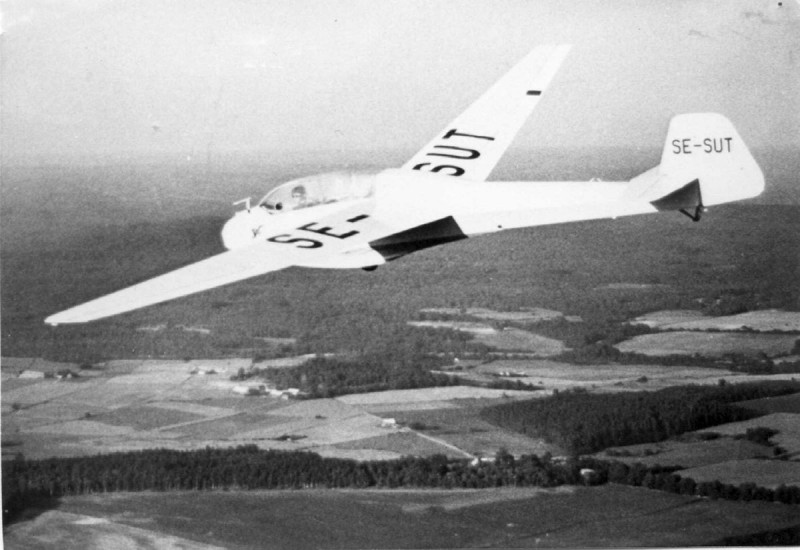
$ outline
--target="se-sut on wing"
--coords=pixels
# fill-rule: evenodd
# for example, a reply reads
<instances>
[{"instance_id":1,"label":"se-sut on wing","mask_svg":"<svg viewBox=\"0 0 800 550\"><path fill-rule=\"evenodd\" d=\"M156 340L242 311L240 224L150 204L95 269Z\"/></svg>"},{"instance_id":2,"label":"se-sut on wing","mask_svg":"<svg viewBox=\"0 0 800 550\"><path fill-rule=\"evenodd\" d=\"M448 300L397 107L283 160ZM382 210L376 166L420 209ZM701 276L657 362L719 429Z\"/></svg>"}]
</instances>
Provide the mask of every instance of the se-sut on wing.
<instances>
[{"instance_id":1,"label":"se-sut on wing","mask_svg":"<svg viewBox=\"0 0 800 550\"><path fill-rule=\"evenodd\" d=\"M77 323L95 320L293 266L321 268L372 268L415 251L472 236L508 229L673 210L682 212L697 221L707 206L754 197L764 189L763 174L730 121L716 113L682 114L671 119L660 164L627 182L533 182L485 181L551 82L568 51L569 46L541 46L528 55L400 169L388 169L376 174L322 174L288 182L272 190L254 207L239 211L223 226L222 239L229 251L53 315L44 320L50 324Z\"/></svg>"},{"instance_id":2,"label":"se-sut on wing","mask_svg":"<svg viewBox=\"0 0 800 550\"><path fill-rule=\"evenodd\" d=\"M538 104L570 50L570 45L546 45L535 48L466 110L441 131L438 135L407 162L402 168L438 173L480 181L486 180L526 120Z\"/></svg>"}]
</instances>

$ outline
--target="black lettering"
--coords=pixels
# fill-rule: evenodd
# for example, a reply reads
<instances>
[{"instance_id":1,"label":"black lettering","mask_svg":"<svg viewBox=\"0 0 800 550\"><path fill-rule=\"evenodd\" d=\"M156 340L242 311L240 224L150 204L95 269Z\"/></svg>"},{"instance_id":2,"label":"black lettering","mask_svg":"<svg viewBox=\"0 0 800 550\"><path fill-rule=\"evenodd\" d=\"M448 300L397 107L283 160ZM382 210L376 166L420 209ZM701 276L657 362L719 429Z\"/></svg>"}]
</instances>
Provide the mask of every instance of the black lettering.
<instances>
[{"instance_id":1,"label":"black lettering","mask_svg":"<svg viewBox=\"0 0 800 550\"><path fill-rule=\"evenodd\" d=\"M307 245L297 245L298 248L306 248L310 249L322 247L322 243L316 240L311 239L294 237L290 234L284 234L271 237L267 239L268 241L283 244L308 243Z\"/></svg>"},{"instance_id":2,"label":"black lettering","mask_svg":"<svg viewBox=\"0 0 800 550\"><path fill-rule=\"evenodd\" d=\"M709 153L712 151L711 138L707 138L703 140L704 146L704 152Z\"/></svg>"},{"instance_id":3,"label":"black lettering","mask_svg":"<svg viewBox=\"0 0 800 550\"><path fill-rule=\"evenodd\" d=\"M456 166L450 165L438 165L427 171L434 172L439 172L445 169L451 169L454 171L450 175L457 177L462 175L466 172L464 169ZM413 167L414 170L421 170L423 167L428 166L432 163L421 163Z\"/></svg>"},{"instance_id":4,"label":"black lettering","mask_svg":"<svg viewBox=\"0 0 800 550\"><path fill-rule=\"evenodd\" d=\"M469 137L479 139L483 139L493 141L495 138L488 136L482 136L470 134L462 133L459 132L455 129L450 129L443 137L443 139L448 139L453 136L460 137Z\"/></svg>"},{"instance_id":5,"label":"black lettering","mask_svg":"<svg viewBox=\"0 0 800 550\"><path fill-rule=\"evenodd\" d=\"M680 146L680 141L676 139L672 141L673 151L674 154L680 154L681 151Z\"/></svg>"},{"instance_id":6,"label":"black lettering","mask_svg":"<svg viewBox=\"0 0 800 550\"><path fill-rule=\"evenodd\" d=\"M731 145L732 137L726 137L728 138L724 138L727 143L727 152L731 152Z\"/></svg>"},{"instance_id":7,"label":"black lettering","mask_svg":"<svg viewBox=\"0 0 800 550\"><path fill-rule=\"evenodd\" d=\"M311 226L316 225L316 222L312 222L305 225L298 228L298 229L311 232L317 233L323 235L340 239L345 239L354 235L358 234L359 232L355 230L340 234L331 233L332 228L324 226L318 228L314 228Z\"/></svg>"},{"instance_id":8,"label":"black lettering","mask_svg":"<svg viewBox=\"0 0 800 550\"><path fill-rule=\"evenodd\" d=\"M690 148L691 140L688 138L686 138L682 140L682 152L685 154L691 154L691 150Z\"/></svg>"},{"instance_id":9,"label":"black lettering","mask_svg":"<svg viewBox=\"0 0 800 550\"><path fill-rule=\"evenodd\" d=\"M455 154L437 153L426 153L427 156L439 156L460 159L469 160L477 158L480 156L480 152L476 150L464 148L453 146L439 145L435 145L433 149L447 149L466 152L466 156L459 155Z\"/></svg>"},{"instance_id":10,"label":"black lettering","mask_svg":"<svg viewBox=\"0 0 800 550\"><path fill-rule=\"evenodd\" d=\"M355 223L364 219L368 218L369 216L365 214L361 214L361 215L356 216L347 220L347 222L351 223Z\"/></svg>"}]
</instances>

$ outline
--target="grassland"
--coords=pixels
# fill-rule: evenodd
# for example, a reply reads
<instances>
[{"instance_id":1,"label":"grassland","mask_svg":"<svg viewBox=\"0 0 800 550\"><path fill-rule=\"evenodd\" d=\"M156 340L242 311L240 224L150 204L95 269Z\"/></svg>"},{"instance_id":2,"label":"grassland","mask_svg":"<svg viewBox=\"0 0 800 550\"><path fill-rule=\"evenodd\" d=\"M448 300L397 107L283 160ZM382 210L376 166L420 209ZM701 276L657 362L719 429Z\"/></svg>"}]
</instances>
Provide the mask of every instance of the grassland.
<instances>
[{"instance_id":1,"label":"grassland","mask_svg":"<svg viewBox=\"0 0 800 550\"><path fill-rule=\"evenodd\" d=\"M673 439L657 443L640 444L608 449L597 456L625 462L630 464L641 463L650 466L658 465L667 466L681 466L685 468L693 468L731 461L748 460L754 458L762 458L767 459L773 456L772 448L745 440L728 437L721 437L711 440L697 440L683 441L679 439Z\"/></svg>"},{"instance_id":2,"label":"grassland","mask_svg":"<svg viewBox=\"0 0 800 550\"><path fill-rule=\"evenodd\" d=\"M729 331L745 330L759 332L800 332L800 315L796 312L789 312L777 310L752 311L731 315L714 317L704 316L700 312L692 310L672 311L655 312L636 318L633 322L645 324L665 330L702 330Z\"/></svg>"},{"instance_id":3,"label":"grassland","mask_svg":"<svg viewBox=\"0 0 800 550\"><path fill-rule=\"evenodd\" d=\"M764 427L773 429L778 432L771 440L791 454L795 455L800 454L800 415L795 413L787 413L779 412L749 420L721 425L708 430L717 433L728 435L744 435L748 428Z\"/></svg>"},{"instance_id":4,"label":"grassland","mask_svg":"<svg viewBox=\"0 0 800 550\"><path fill-rule=\"evenodd\" d=\"M704 466L700 466L680 471L680 474L691 478L698 482L719 480L723 483L738 485L742 483L753 483L759 486L775 488L781 485L800 485L800 462L794 461L769 461L754 459L739 459L726 461Z\"/></svg>"},{"instance_id":5,"label":"grassland","mask_svg":"<svg viewBox=\"0 0 800 550\"><path fill-rule=\"evenodd\" d=\"M770 413L787 413L800 414L800 393L794 395L775 397L749 401L740 403L740 406Z\"/></svg>"},{"instance_id":6,"label":"grassland","mask_svg":"<svg viewBox=\"0 0 800 550\"><path fill-rule=\"evenodd\" d=\"M56 511L45 512L34 521L17 523L5 535L9 545L48 540L65 549L101 548L108 541L163 540L230 548L296 548L545 547L710 546L729 536L786 528L797 524L796 509L769 504L711 501L636 488L609 485L595 488L463 491L289 491L236 493L214 492L163 494L122 494L63 498Z\"/></svg>"},{"instance_id":7,"label":"grassland","mask_svg":"<svg viewBox=\"0 0 800 550\"><path fill-rule=\"evenodd\" d=\"M718 356L734 353L759 355L764 354L773 357L790 354L798 338L798 334L755 334L745 333L676 331L664 333L641 335L618 345L618 349L623 352L655 356L682 355L691 355Z\"/></svg>"}]
</instances>

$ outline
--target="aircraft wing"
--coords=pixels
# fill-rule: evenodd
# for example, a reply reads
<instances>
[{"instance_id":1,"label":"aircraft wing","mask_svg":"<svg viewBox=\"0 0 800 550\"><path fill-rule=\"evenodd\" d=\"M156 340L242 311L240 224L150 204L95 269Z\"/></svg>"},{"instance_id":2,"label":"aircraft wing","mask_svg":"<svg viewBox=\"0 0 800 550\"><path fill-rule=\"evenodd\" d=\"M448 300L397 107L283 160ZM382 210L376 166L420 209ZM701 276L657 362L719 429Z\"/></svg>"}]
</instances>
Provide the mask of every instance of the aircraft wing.
<instances>
[{"instance_id":1,"label":"aircraft wing","mask_svg":"<svg viewBox=\"0 0 800 550\"><path fill-rule=\"evenodd\" d=\"M113 293L49 316L44 322L52 325L86 322L122 313L293 266L329 268L347 268L370 267L385 263L385 257L367 245L367 240L382 231L382 226L371 220L369 205L358 205L347 209L330 212L314 221L268 235L252 244L222 253Z\"/></svg>"},{"instance_id":2,"label":"aircraft wing","mask_svg":"<svg viewBox=\"0 0 800 550\"><path fill-rule=\"evenodd\" d=\"M545 45L534 49L465 111L441 131L435 138L403 165L402 169L429 171L481 181L486 180L528 117L539 102L570 49L570 45Z\"/></svg>"}]
</instances>

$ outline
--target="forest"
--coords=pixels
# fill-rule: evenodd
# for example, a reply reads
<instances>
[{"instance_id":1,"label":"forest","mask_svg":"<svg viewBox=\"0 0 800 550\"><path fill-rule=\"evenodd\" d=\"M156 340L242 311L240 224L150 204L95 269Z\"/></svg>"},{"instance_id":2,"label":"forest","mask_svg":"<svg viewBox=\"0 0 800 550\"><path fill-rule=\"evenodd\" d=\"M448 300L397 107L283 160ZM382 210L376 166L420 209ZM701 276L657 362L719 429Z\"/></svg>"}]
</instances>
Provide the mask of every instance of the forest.
<instances>
[{"instance_id":1,"label":"forest","mask_svg":"<svg viewBox=\"0 0 800 550\"><path fill-rule=\"evenodd\" d=\"M456 376L430 371L442 366L452 364L452 356L411 353L404 354L402 349L395 353L377 353L341 358L316 357L296 367L290 368L253 368L248 371L241 370L233 379L239 380L254 377L264 379L279 389L297 388L301 390L301 396L308 398L327 398L348 394L392 390L461 385L483 386L500 389L538 391L541 387L519 381L499 379L486 383L463 379Z\"/></svg>"},{"instance_id":2,"label":"forest","mask_svg":"<svg viewBox=\"0 0 800 550\"><path fill-rule=\"evenodd\" d=\"M798 206L735 205L716 208L698 225L671 214L510 231L424 250L381 267L376 272L299 269L289 269L91 324L51 328L41 322L49 314L221 251L218 231L225 218L215 216L143 221L130 213L119 222L104 219L69 230L73 221L56 219L58 210L41 215L65 231L55 235L45 229L27 228L24 243L39 237L39 245L29 248L12 239L15 216L28 221L27 209L41 207L35 203L3 217L4 243L0 265L2 280L2 344L4 356L37 356L80 363L123 358L154 358L273 357L293 353L392 354L409 346L425 353L481 353L475 344L445 330L425 335L406 322L420 318L420 309L435 307L482 307L512 312L524 307L543 307L582 317L585 323L550 327L554 331L571 331L586 354L602 354L631 317L658 309L697 309L716 314L767 308L800 309L800 289L792 283L800 273L796 253L800 221ZM610 283L640 283L644 288L631 290L607 288ZM265 338L295 338L292 346L273 346ZM202 327L207 333L187 331L185 327ZM163 330L141 330L153 326L163 326Z\"/></svg>"},{"instance_id":3,"label":"forest","mask_svg":"<svg viewBox=\"0 0 800 550\"><path fill-rule=\"evenodd\" d=\"M404 457L396 460L359 462L354 460L325 458L310 452L261 450L255 444L232 448L185 451L159 449L72 458L55 458L44 460L27 460L21 458L5 463L2 471L4 522L12 521L27 506L39 504L44 500L73 495L127 491L175 491L334 488L432 488L551 487L568 484L595 485L611 482L715 499L773 501L793 505L800 505L800 487L794 486L771 489L744 483L737 486L715 482L698 483L674 473L675 468L649 467L589 458L554 459L550 456L525 455L516 457L501 449L492 460L472 461L437 455L426 457Z\"/></svg>"},{"instance_id":4,"label":"forest","mask_svg":"<svg viewBox=\"0 0 800 550\"><path fill-rule=\"evenodd\" d=\"M800 381L767 381L712 386L675 386L652 392L624 392L609 394L595 394L582 391L563 391L546 398L512 402L485 408L480 412L483 418L503 428L522 433L532 437L540 437L574 454L592 453L609 447L661 441L685 433L725 423L753 418L764 414L737 406L734 402L800 392Z\"/></svg>"}]
</instances>

